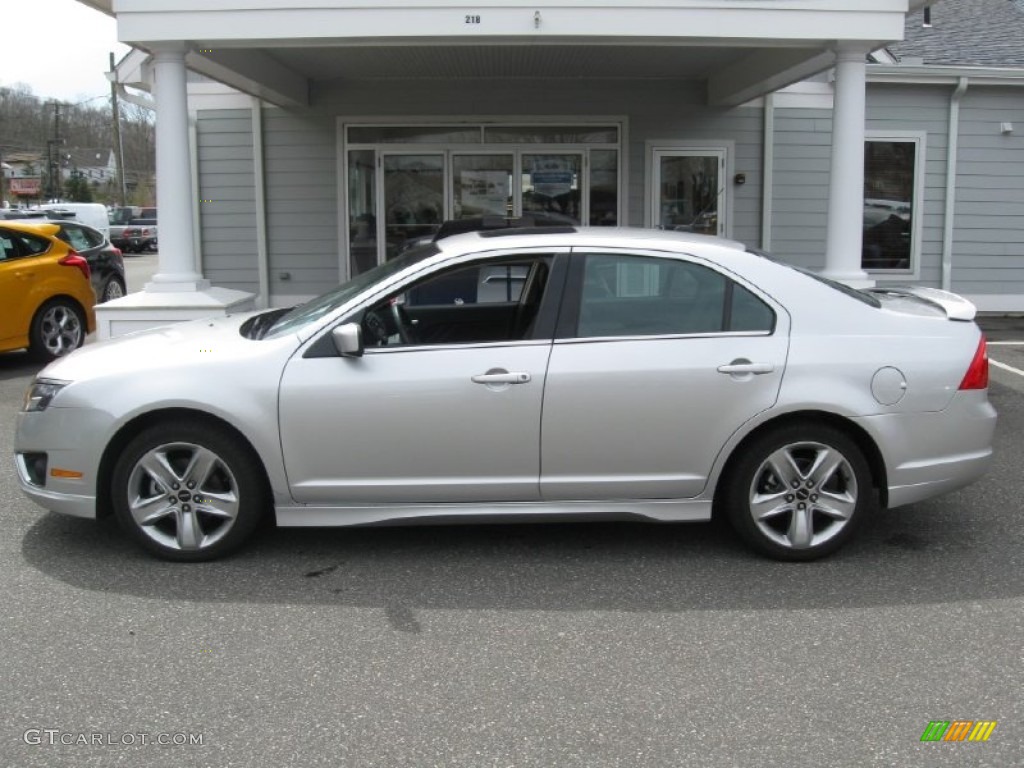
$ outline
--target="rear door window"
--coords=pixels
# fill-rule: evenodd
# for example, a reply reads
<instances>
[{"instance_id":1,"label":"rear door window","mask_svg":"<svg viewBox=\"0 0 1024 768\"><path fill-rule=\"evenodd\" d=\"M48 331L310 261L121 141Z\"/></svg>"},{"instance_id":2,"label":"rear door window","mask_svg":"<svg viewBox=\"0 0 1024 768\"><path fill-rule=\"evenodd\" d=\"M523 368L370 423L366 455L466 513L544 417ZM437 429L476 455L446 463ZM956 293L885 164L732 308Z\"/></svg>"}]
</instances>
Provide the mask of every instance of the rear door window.
<instances>
[{"instance_id":1,"label":"rear door window","mask_svg":"<svg viewBox=\"0 0 1024 768\"><path fill-rule=\"evenodd\" d=\"M759 298L746 288L711 268L684 260L628 254L590 254L585 256L576 336L587 337L706 334L732 332L771 332L774 326L774 312Z\"/></svg>"}]
</instances>

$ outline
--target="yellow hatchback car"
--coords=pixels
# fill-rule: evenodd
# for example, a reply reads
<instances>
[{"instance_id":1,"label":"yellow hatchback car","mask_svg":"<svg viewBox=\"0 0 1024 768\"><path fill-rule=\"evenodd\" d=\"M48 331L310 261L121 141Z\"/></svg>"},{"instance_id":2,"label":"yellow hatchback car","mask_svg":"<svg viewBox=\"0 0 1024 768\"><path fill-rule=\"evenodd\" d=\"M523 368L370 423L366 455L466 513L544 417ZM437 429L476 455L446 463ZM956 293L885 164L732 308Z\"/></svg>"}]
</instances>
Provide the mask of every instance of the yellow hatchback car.
<instances>
[{"instance_id":1,"label":"yellow hatchback car","mask_svg":"<svg viewBox=\"0 0 1024 768\"><path fill-rule=\"evenodd\" d=\"M0 352L27 347L36 359L47 360L66 355L83 344L86 335L95 329L95 296L90 280L90 269L87 261L67 244L39 231L39 227L15 222L0 222Z\"/></svg>"}]
</instances>

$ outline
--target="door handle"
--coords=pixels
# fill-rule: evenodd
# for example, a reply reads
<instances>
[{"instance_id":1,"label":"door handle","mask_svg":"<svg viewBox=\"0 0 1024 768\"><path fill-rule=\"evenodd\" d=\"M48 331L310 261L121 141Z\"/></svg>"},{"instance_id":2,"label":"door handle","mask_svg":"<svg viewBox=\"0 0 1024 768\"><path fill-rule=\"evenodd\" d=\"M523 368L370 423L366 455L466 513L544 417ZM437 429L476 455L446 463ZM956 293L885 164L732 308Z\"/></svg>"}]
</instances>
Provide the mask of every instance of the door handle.
<instances>
[{"instance_id":1,"label":"door handle","mask_svg":"<svg viewBox=\"0 0 1024 768\"><path fill-rule=\"evenodd\" d=\"M489 372L485 374L474 375L471 380L475 383L484 384L522 384L531 381L531 374L524 372Z\"/></svg>"},{"instance_id":2,"label":"door handle","mask_svg":"<svg viewBox=\"0 0 1024 768\"><path fill-rule=\"evenodd\" d=\"M751 374L758 375L770 373L775 370L775 366L770 363L755 363L745 360L736 360L729 364L719 366L716 370L720 373L733 375L738 374Z\"/></svg>"}]
</instances>

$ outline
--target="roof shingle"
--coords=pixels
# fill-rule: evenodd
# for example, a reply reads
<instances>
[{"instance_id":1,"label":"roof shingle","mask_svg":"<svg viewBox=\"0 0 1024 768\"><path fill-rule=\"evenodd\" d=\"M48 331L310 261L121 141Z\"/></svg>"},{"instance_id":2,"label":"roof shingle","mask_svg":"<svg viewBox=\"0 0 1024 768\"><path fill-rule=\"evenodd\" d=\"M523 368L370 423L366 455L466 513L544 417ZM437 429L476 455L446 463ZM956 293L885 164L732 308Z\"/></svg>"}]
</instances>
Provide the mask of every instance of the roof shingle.
<instances>
[{"instance_id":1,"label":"roof shingle","mask_svg":"<svg viewBox=\"0 0 1024 768\"><path fill-rule=\"evenodd\" d=\"M931 7L931 27L923 27L923 10L908 14L904 41L890 46L889 50L901 59L921 58L925 64L1024 68L1024 0L940 0Z\"/></svg>"}]
</instances>

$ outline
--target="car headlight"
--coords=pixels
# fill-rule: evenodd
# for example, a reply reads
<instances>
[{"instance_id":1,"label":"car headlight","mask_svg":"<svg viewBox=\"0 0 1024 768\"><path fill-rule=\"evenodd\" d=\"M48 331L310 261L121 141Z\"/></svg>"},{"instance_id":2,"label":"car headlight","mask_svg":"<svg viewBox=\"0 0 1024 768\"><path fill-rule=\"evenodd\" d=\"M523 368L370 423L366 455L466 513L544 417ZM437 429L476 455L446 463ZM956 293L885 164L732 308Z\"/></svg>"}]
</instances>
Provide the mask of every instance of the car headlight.
<instances>
[{"instance_id":1,"label":"car headlight","mask_svg":"<svg viewBox=\"0 0 1024 768\"><path fill-rule=\"evenodd\" d=\"M56 380L38 379L33 382L26 393L23 406L23 411L28 412L44 411L52 400L69 382Z\"/></svg>"}]
</instances>

